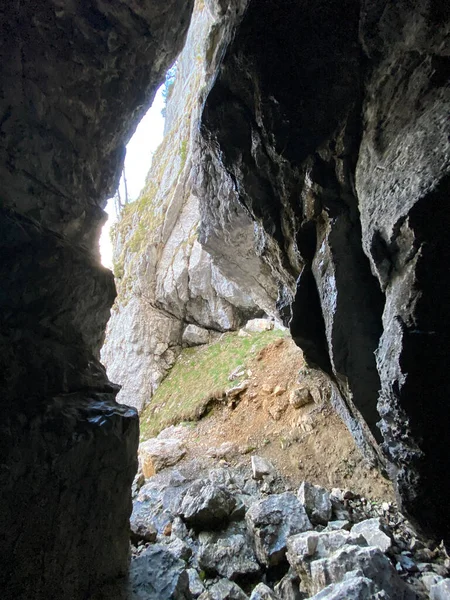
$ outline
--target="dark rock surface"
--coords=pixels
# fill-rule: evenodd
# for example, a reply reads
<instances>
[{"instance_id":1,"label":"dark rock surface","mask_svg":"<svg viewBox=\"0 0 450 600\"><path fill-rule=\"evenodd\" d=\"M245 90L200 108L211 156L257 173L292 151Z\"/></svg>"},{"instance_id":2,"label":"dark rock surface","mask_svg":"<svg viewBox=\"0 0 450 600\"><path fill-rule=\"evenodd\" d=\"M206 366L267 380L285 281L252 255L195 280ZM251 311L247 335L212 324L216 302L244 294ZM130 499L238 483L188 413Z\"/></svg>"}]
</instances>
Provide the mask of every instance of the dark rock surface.
<instances>
[{"instance_id":1,"label":"dark rock surface","mask_svg":"<svg viewBox=\"0 0 450 600\"><path fill-rule=\"evenodd\" d=\"M114 402L118 387L109 382L98 357L115 292L112 274L98 263L98 234L105 217L102 208L117 183L124 155L124 146L150 103L167 69L182 46L192 10L193 1L144 2L65 2L47 0L3 4L0 9L0 342L0 592L2 599L76 600L92 596L98 585L128 572L128 522L131 511L130 489L137 466L138 423L136 413Z\"/></svg>"},{"instance_id":2,"label":"dark rock surface","mask_svg":"<svg viewBox=\"0 0 450 600\"><path fill-rule=\"evenodd\" d=\"M445 2L370 1L275 2L252 0L227 50L218 78L206 101L202 119L202 163L196 185L204 217L199 240L219 263L231 259L242 268L241 286L258 297L261 285L278 297L278 308L309 361L323 369L333 380L333 403L368 458L390 472L404 509L429 532L450 541L450 532L445 489L450 465L445 439L448 422L448 381L444 360L449 351L449 245L445 242L449 219L448 198L450 182L448 56L449 12ZM246 231L244 244L240 245L239 231ZM249 261L252 244L257 256Z\"/></svg>"}]
</instances>

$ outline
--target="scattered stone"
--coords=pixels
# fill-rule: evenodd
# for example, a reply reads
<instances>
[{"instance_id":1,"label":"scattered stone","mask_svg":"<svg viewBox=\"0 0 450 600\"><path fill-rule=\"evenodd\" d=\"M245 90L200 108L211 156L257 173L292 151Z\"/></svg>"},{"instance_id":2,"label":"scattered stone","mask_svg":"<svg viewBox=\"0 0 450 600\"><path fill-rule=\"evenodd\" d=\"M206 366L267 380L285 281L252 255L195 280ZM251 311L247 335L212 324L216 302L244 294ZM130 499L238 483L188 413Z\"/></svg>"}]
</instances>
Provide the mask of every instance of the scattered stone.
<instances>
[{"instance_id":1,"label":"scattered stone","mask_svg":"<svg viewBox=\"0 0 450 600\"><path fill-rule=\"evenodd\" d=\"M261 386L261 392L267 395L269 395L273 393L273 389L274 389L272 385L266 383Z\"/></svg>"},{"instance_id":2,"label":"scattered stone","mask_svg":"<svg viewBox=\"0 0 450 600\"><path fill-rule=\"evenodd\" d=\"M154 545L149 547L139 556L132 561L130 568L129 575L130 585L132 590L138 597L142 597L148 600L169 600L190 598L189 585L189 577L183 561L176 559L165 547L158 545Z\"/></svg>"},{"instance_id":3,"label":"scattered stone","mask_svg":"<svg viewBox=\"0 0 450 600\"><path fill-rule=\"evenodd\" d=\"M222 459L228 457L234 456L238 453L238 449L236 445L232 442L223 442L220 446L216 447L208 448L206 455L213 458L217 458Z\"/></svg>"},{"instance_id":4,"label":"scattered stone","mask_svg":"<svg viewBox=\"0 0 450 600\"><path fill-rule=\"evenodd\" d=\"M284 558L286 550L286 539L291 536L312 529L309 519L303 506L293 493L287 492L282 494L275 494L267 498L254 503L246 513L246 520L248 529L254 540L256 554L259 561L267 566L278 565Z\"/></svg>"},{"instance_id":5,"label":"scattered stone","mask_svg":"<svg viewBox=\"0 0 450 600\"><path fill-rule=\"evenodd\" d=\"M192 554L192 550L188 544L179 538L175 537L167 546L167 548L172 555L176 558L182 560L186 562L191 558Z\"/></svg>"},{"instance_id":6,"label":"scattered stone","mask_svg":"<svg viewBox=\"0 0 450 600\"><path fill-rule=\"evenodd\" d=\"M374 586L373 582L369 579L365 577L356 576L356 577L349 578L339 583L329 585L308 600L373 600L376 598Z\"/></svg>"},{"instance_id":7,"label":"scattered stone","mask_svg":"<svg viewBox=\"0 0 450 600\"><path fill-rule=\"evenodd\" d=\"M271 330L274 328L274 322L268 319L253 319L248 321L244 328L246 332L254 333L258 333Z\"/></svg>"},{"instance_id":8,"label":"scattered stone","mask_svg":"<svg viewBox=\"0 0 450 600\"><path fill-rule=\"evenodd\" d=\"M401 579L396 572L388 558L377 547L363 547L355 545L346 545L328 557L313 561L309 565L310 577L301 577L302 585L308 593L316 594L328 585L342 582L346 574L352 571L360 571L360 575L372 580L378 590L383 590L391 599L414 600L416 596ZM305 574L308 570L308 566L305 561Z\"/></svg>"},{"instance_id":9,"label":"scattered stone","mask_svg":"<svg viewBox=\"0 0 450 600\"><path fill-rule=\"evenodd\" d=\"M229 518L236 505L236 501L233 495L226 489L214 484L207 480L197 480L189 487L184 496L180 508L179 513L188 526L197 529L216 529L223 525Z\"/></svg>"},{"instance_id":10,"label":"scattered stone","mask_svg":"<svg viewBox=\"0 0 450 600\"><path fill-rule=\"evenodd\" d=\"M450 579L445 579L430 587L430 600L450 600Z\"/></svg>"},{"instance_id":11,"label":"scattered stone","mask_svg":"<svg viewBox=\"0 0 450 600\"><path fill-rule=\"evenodd\" d=\"M182 340L183 345L189 347L206 344L210 343L210 334L209 330L199 327L193 324L188 324L183 333Z\"/></svg>"},{"instance_id":12,"label":"scattered stone","mask_svg":"<svg viewBox=\"0 0 450 600\"><path fill-rule=\"evenodd\" d=\"M209 535L204 538L200 546L198 554L198 561L200 568L209 573L214 573L231 580L235 580L243 576L249 576L254 575L260 572L260 567L256 560L253 550L245 536L241 534L229 534L225 533L219 536Z\"/></svg>"},{"instance_id":13,"label":"scattered stone","mask_svg":"<svg viewBox=\"0 0 450 600\"><path fill-rule=\"evenodd\" d=\"M422 574L421 581L422 583L428 592L430 592L431 588L435 585L439 583L444 580L442 577L434 573L427 573L423 575Z\"/></svg>"},{"instance_id":14,"label":"scattered stone","mask_svg":"<svg viewBox=\"0 0 450 600\"><path fill-rule=\"evenodd\" d=\"M285 393L286 392L286 388L287 387L278 385L274 388L273 393L274 396L279 396Z\"/></svg>"},{"instance_id":15,"label":"scattered stone","mask_svg":"<svg viewBox=\"0 0 450 600\"><path fill-rule=\"evenodd\" d=\"M308 482L304 481L299 488L297 496L299 500L304 506L309 517L313 523L326 525L331 518L332 514L332 506L329 493L323 488L319 486L311 484Z\"/></svg>"},{"instance_id":16,"label":"scattered stone","mask_svg":"<svg viewBox=\"0 0 450 600\"><path fill-rule=\"evenodd\" d=\"M418 568L415 562L409 557L405 555L398 555L397 554L396 559L403 569L409 572L417 572Z\"/></svg>"},{"instance_id":17,"label":"scattered stone","mask_svg":"<svg viewBox=\"0 0 450 600\"><path fill-rule=\"evenodd\" d=\"M324 531L345 530L349 530L351 529L351 525L350 521L346 520L336 520L332 521L329 521Z\"/></svg>"},{"instance_id":18,"label":"scattered stone","mask_svg":"<svg viewBox=\"0 0 450 600\"><path fill-rule=\"evenodd\" d=\"M224 392L228 400L231 400L236 398L242 394L242 393L248 389L249 385L249 382L250 381L246 380Z\"/></svg>"},{"instance_id":19,"label":"scattered stone","mask_svg":"<svg viewBox=\"0 0 450 600\"><path fill-rule=\"evenodd\" d=\"M275 469L272 463L266 459L262 457L256 455L251 457L251 462L253 477L256 480L262 480L266 476L275 474Z\"/></svg>"},{"instance_id":20,"label":"scattered stone","mask_svg":"<svg viewBox=\"0 0 450 600\"><path fill-rule=\"evenodd\" d=\"M221 579L207 590L208 595L203 598L203 595L199 597L199 600L248 600L248 597L237 584L233 582L226 579Z\"/></svg>"},{"instance_id":21,"label":"scattered stone","mask_svg":"<svg viewBox=\"0 0 450 600\"><path fill-rule=\"evenodd\" d=\"M182 442L176 439L163 439L153 438L140 444L138 452L142 465L142 470L145 478L151 477L161 470L174 465L180 461L186 455L186 449Z\"/></svg>"},{"instance_id":22,"label":"scattered stone","mask_svg":"<svg viewBox=\"0 0 450 600\"><path fill-rule=\"evenodd\" d=\"M281 600L279 595L274 592L273 590L263 583L259 583L253 590L249 600Z\"/></svg>"},{"instance_id":23,"label":"scattered stone","mask_svg":"<svg viewBox=\"0 0 450 600\"><path fill-rule=\"evenodd\" d=\"M282 600L303 600L303 595L300 591L300 580L297 575L292 573L288 573L275 585L274 590Z\"/></svg>"},{"instance_id":24,"label":"scattered stone","mask_svg":"<svg viewBox=\"0 0 450 600\"><path fill-rule=\"evenodd\" d=\"M246 372L244 367L240 366L237 367L237 368L232 371L228 377L228 381L233 381L243 376ZM251 375L252 374L248 375L251 376Z\"/></svg>"},{"instance_id":25,"label":"scattered stone","mask_svg":"<svg viewBox=\"0 0 450 600\"><path fill-rule=\"evenodd\" d=\"M295 389L290 393L289 398L289 402L293 407L297 409L302 407L313 402L313 398L310 393L309 389L305 387Z\"/></svg>"},{"instance_id":26,"label":"scattered stone","mask_svg":"<svg viewBox=\"0 0 450 600\"><path fill-rule=\"evenodd\" d=\"M354 525L351 530L352 534L358 535L359 534L363 536L369 546L377 546L384 553L390 549L392 545L392 539L384 532L380 517L365 520Z\"/></svg>"},{"instance_id":27,"label":"scattered stone","mask_svg":"<svg viewBox=\"0 0 450 600\"><path fill-rule=\"evenodd\" d=\"M130 518L130 539L132 543L136 545L140 542L151 543L155 542L157 538L157 531L153 524L151 515L146 513L141 513L134 510Z\"/></svg>"},{"instance_id":28,"label":"scattered stone","mask_svg":"<svg viewBox=\"0 0 450 600\"><path fill-rule=\"evenodd\" d=\"M189 589L192 596L196 598L202 594L205 590L204 585L199 575L195 569L188 569L187 572L189 579Z\"/></svg>"}]
</instances>

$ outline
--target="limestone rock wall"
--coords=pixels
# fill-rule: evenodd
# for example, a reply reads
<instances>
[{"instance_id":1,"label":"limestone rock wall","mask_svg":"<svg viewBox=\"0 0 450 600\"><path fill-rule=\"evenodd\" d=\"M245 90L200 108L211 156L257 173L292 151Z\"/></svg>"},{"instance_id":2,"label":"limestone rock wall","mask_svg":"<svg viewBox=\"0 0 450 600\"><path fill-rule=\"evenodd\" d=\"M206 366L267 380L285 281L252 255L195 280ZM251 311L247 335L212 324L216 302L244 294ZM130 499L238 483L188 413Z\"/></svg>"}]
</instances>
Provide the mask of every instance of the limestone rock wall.
<instances>
[{"instance_id":1,"label":"limestone rock wall","mask_svg":"<svg viewBox=\"0 0 450 600\"><path fill-rule=\"evenodd\" d=\"M199 240L220 266L229 260L243 230L244 251L234 256L241 289L257 295L263 286L277 296L278 308L309 361L323 369L333 381L333 402L368 458L390 471L403 506L430 534L450 540L445 488L450 465L445 445L448 422L448 383L443 358L449 352L448 245L445 241L448 222L449 163L448 10L443 2L320 1L312 3L252 0L227 51L202 115L201 165L195 182L202 218ZM253 247L264 264L255 269L247 258Z\"/></svg>"},{"instance_id":2,"label":"limestone rock wall","mask_svg":"<svg viewBox=\"0 0 450 600\"><path fill-rule=\"evenodd\" d=\"M137 201L125 207L114 233L114 263L118 292L102 353L109 377L122 386L118 400L141 410L148 402L181 350L184 330L190 323L215 333L236 329L247 319L261 312L254 300L242 290L229 264L231 279L225 277L198 241L198 232L201 222L198 198L192 192L196 168L199 118L206 93L216 72L224 43L223 34L230 35L237 17L234 10L232 18L230 9L222 14L213 5L207 6L200 0L195 7L185 46L177 61L177 74L166 109L165 137L154 156L145 187ZM274 304L264 291L265 305L274 311ZM243 250L242 244L235 246L234 252L239 255Z\"/></svg>"},{"instance_id":3,"label":"limestone rock wall","mask_svg":"<svg viewBox=\"0 0 450 600\"><path fill-rule=\"evenodd\" d=\"M128 521L131 509L130 486L137 466L138 422L136 412L115 403L117 387L109 381L98 357L115 292L113 275L98 263L98 232L104 219L103 204L117 183L126 142L152 98L167 69L183 44L193 5L191 1L145 2L65 2L45 0L38 2L5 3L0 9L0 252L0 411L0 596L5 599L76 599L89 598L98 586L127 572L129 548Z\"/></svg>"}]
</instances>

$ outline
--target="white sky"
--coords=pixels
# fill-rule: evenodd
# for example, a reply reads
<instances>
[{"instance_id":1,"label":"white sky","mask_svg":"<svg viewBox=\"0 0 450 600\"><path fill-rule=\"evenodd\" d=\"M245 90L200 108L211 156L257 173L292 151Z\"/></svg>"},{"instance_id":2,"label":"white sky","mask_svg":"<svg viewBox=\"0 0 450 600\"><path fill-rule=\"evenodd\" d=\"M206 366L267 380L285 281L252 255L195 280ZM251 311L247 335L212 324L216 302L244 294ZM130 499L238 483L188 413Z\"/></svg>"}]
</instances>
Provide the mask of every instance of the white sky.
<instances>
[{"instance_id":1,"label":"white sky","mask_svg":"<svg viewBox=\"0 0 450 600\"><path fill-rule=\"evenodd\" d=\"M164 106L161 86L156 95L152 105L139 124L133 136L128 143L125 161L125 168L129 198L134 201L138 196L145 183L145 179L150 167L153 154L163 138L164 119L161 113ZM103 228L99 243L102 263L105 267L112 268L112 247L110 239L110 229L116 220L114 201L110 199L105 209L109 216L108 220ZM125 197L122 179L120 184L121 198Z\"/></svg>"}]
</instances>

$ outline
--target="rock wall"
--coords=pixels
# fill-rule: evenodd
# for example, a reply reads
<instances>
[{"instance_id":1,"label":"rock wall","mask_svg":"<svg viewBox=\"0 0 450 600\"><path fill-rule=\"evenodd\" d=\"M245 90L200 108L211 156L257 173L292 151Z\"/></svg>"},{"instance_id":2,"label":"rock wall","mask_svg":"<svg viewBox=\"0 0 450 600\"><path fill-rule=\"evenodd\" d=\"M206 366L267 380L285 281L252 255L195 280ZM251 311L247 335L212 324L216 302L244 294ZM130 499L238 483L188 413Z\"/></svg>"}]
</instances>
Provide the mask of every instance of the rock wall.
<instances>
[{"instance_id":1,"label":"rock wall","mask_svg":"<svg viewBox=\"0 0 450 600\"><path fill-rule=\"evenodd\" d=\"M102 354L110 378L122 386L117 399L140 410L148 403L159 384L173 364L187 338L186 328L193 325L203 330L203 340L216 333L236 329L249 318L261 312L254 300L223 275L197 240L201 220L198 199L192 192L196 163L195 149L197 144L199 121L204 98L217 68L223 45L224 31L230 33L237 16L229 11L222 14L212 5L205 6L204 1L197 1L185 46L177 61L177 72L166 110L165 138L153 157L145 187L137 201L126 206L114 231L114 267L118 291ZM274 312L274 304L264 291L265 305ZM233 250L241 252L241 244ZM227 268L233 274L232 264Z\"/></svg>"},{"instance_id":2,"label":"rock wall","mask_svg":"<svg viewBox=\"0 0 450 600\"><path fill-rule=\"evenodd\" d=\"M138 422L136 412L114 402L118 387L110 383L98 357L115 292L112 274L98 262L98 233L104 219L103 204L117 183L126 143L150 102L167 69L182 46L193 5L191 1L145 2L65 2L45 0L38 2L7 3L0 8L0 182L0 410L0 596L5 599L86 599L104 582L127 573L129 549L128 521L131 510L130 487L137 466Z\"/></svg>"},{"instance_id":3,"label":"rock wall","mask_svg":"<svg viewBox=\"0 0 450 600\"><path fill-rule=\"evenodd\" d=\"M241 289L257 295L266 277L278 294L278 307L309 362L326 371L334 383L333 402L369 459L390 471L404 509L434 536L450 540L445 485L450 465L445 443L448 420L448 387L443 358L449 352L448 251L444 233L448 223L449 160L448 7L442 2L362 2L358 0L303 2L250 1L242 22L230 44L202 115L201 167L195 183L202 216L200 242L220 266L234 256L233 272L240 272ZM247 234L243 253L232 254L242 225ZM265 265L256 270L246 257L251 253L250 242Z\"/></svg>"}]
</instances>

